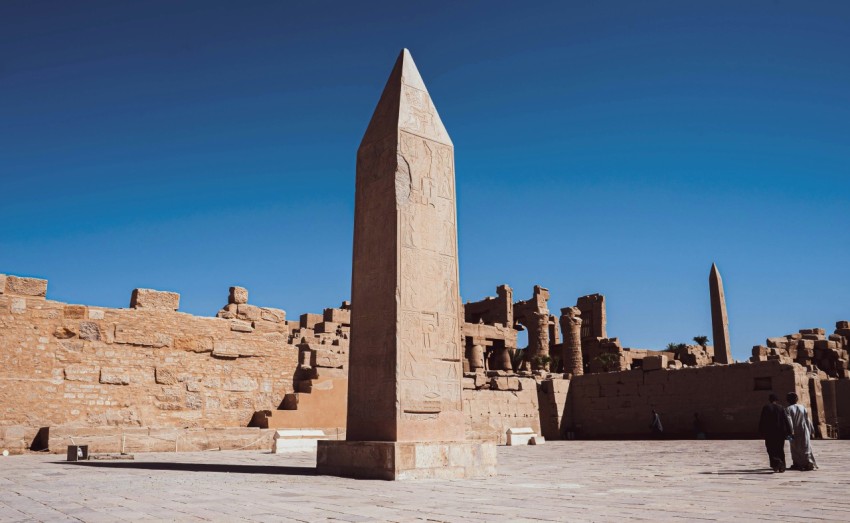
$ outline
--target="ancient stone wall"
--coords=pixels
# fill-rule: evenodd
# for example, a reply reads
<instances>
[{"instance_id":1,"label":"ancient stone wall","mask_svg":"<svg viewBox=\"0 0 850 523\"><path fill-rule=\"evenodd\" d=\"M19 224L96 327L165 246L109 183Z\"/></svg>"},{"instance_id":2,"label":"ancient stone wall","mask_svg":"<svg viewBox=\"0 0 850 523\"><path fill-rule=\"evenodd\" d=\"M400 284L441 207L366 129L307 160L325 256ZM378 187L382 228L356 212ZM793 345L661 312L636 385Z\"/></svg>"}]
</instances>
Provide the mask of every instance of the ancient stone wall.
<instances>
[{"instance_id":1,"label":"ancient stone wall","mask_svg":"<svg viewBox=\"0 0 850 523\"><path fill-rule=\"evenodd\" d=\"M693 438L694 413L698 414L708 437L755 437L760 411L772 391L784 397L786 392L797 391L802 404L810 407L809 379L803 367L774 361L748 364L721 365L673 370L661 369L654 370L638 369L620 372L589 374L571 379L564 429L581 438L638 438L650 436L649 426L652 408L660 413L667 437Z\"/></svg>"},{"instance_id":2,"label":"ancient stone wall","mask_svg":"<svg viewBox=\"0 0 850 523\"><path fill-rule=\"evenodd\" d=\"M19 447L21 441L32 442L41 427L50 427L54 434L84 427L107 427L133 429L170 428L189 429L247 427L256 411L277 409L287 394L294 392L293 380L298 362L299 344L327 345L340 342L346 336L339 327L333 334L316 333L329 329L329 322L319 321L305 329L293 329L282 310L231 303L234 312L219 318L195 316L175 311L179 304L179 294L140 289L133 292L131 309L120 309L68 304L45 299L47 281L9 276L0 279L0 434L10 447Z\"/></svg>"},{"instance_id":3,"label":"ancient stone wall","mask_svg":"<svg viewBox=\"0 0 850 523\"><path fill-rule=\"evenodd\" d=\"M506 432L509 428L530 427L540 435L540 414L536 381L532 378L523 378L500 371L493 371L486 373L466 374L463 380L463 393L464 413L466 420L466 439L490 441L499 444L506 444Z\"/></svg>"}]
</instances>

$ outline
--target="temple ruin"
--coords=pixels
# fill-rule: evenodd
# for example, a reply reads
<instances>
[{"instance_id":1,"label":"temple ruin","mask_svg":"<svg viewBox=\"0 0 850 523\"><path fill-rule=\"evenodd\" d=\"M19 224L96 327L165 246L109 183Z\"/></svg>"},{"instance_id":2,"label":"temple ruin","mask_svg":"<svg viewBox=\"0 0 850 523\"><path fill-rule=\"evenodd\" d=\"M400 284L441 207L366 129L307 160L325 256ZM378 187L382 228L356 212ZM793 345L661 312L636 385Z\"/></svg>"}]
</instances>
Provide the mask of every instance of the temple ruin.
<instances>
[{"instance_id":1,"label":"temple ruin","mask_svg":"<svg viewBox=\"0 0 850 523\"><path fill-rule=\"evenodd\" d=\"M289 319L282 309L250 303L248 290L234 285L222 294L224 305L212 318L182 313L179 293L148 289L131 290L128 309L69 304L47 299L48 280L0 274L0 450L62 452L71 442L85 442L95 452L172 451L218 449L269 449L277 429L308 429L319 438L318 467L322 472L363 477L463 477L492 474L495 460L492 444L505 444L515 428L530 428L538 445L547 439L646 438L650 410L661 411L669 437L690 438L695 413L711 438L754 438L758 414L769 392L796 392L811 412L819 438L850 438L850 321L838 321L832 334L821 328L804 329L753 347L750 361L736 363L732 358L723 284L716 266L711 266L709 286L714 344L679 345L657 350L629 347L610 335L604 295L590 294L553 308L548 288L538 285L521 293L504 284L495 287L495 296L462 303L458 275L453 146L409 53L401 52L358 151L352 301ZM518 332L528 332L527 347L518 346Z\"/></svg>"}]
</instances>

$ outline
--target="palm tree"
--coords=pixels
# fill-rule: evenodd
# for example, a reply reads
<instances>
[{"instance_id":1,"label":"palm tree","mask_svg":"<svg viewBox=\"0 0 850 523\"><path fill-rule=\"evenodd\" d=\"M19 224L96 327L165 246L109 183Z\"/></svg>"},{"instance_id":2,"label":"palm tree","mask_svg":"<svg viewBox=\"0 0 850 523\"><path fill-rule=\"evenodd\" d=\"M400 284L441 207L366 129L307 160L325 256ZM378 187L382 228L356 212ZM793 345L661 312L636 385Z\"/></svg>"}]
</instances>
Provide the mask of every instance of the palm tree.
<instances>
[{"instance_id":1,"label":"palm tree","mask_svg":"<svg viewBox=\"0 0 850 523\"><path fill-rule=\"evenodd\" d=\"M710 339L706 336L695 336L693 339L694 343L695 342L699 345L704 348L706 347L709 340Z\"/></svg>"}]
</instances>

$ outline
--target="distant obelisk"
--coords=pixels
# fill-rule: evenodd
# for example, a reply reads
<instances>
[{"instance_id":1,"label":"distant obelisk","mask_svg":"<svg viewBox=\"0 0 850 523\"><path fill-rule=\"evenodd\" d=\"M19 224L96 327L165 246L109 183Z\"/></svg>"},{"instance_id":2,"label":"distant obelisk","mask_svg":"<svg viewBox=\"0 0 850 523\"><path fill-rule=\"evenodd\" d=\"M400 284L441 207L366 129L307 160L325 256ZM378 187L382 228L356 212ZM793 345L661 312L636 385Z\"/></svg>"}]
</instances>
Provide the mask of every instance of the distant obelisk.
<instances>
[{"instance_id":1,"label":"distant obelisk","mask_svg":"<svg viewBox=\"0 0 850 523\"><path fill-rule=\"evenodd\" d=\"M459 292L457 232L453 146L409 52L405 48L398 57L357 152L352 289L351 338L349 352L348 405L346 441L320 441L317 456L318 473L366 478L395 479L422 478L460 478L495 474L495 445L465 439L465 419L462 406L461 302Z\"/></svg>"},{"instance_id":2,"label":"distant obelisk","mask_svg":"<svg viewBox=\"0 0 850 523\"><path fill-rule=\"evenodd\" d=\"M713 340L716 363L729 364L733 362L731 354L731 347L729 338L728 319L722 280L719 271L713 262L711 269L709 279Z\"/></svg>"}]
</instances>

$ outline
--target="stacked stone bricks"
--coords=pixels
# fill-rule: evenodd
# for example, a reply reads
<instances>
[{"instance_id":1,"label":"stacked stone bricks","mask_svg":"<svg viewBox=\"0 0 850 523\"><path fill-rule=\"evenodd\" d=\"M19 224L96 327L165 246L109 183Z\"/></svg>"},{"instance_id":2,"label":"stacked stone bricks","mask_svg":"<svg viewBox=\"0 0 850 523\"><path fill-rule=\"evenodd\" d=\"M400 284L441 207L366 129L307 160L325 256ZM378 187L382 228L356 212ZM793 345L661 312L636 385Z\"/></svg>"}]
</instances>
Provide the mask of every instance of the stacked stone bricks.
<instances>
[{"instance_id":1,"label":"stacked stone bricks","mask_svg":"<svg viewBox=\"0 0 850 523\"><path fill-rule=\"evenodd\" d=\"M248 305L245 289L232 288L229 303L216 318L195 316L179 312L179 294L145 289L134 289L129 310L61 303L46 299L47 280L0 275L0 435L14 434L2 444L17 451L32 446L40 428L49 427L49 438L55 441L57 435L88 427L119 434L132 430L164 428L189 429L247 427L256 411L276 410L286 396L294 392L293 378L304 342L319 348L345 345L343 328L330 328L331 322L320 322L304 329L287 323L283 310Z\"/></svg>"},{"instance_id":2,"label":"stacked stone bricks","mask_svg":"<svg viewBox=\"0 0 850 523\"><path fill-rule=\"evenodd\" d=\"M751 361L763 361L776 360L786 363L796 362L804 366L824 372L829 377L845 379L850 378L848 370L848 361L850 361L850 321L839 321L833 334L827 335L825 330L820 328L808 329L803 329L796 333L787 335L783 337L770 338L766 339L766 346L753 346Z\"/></svg>"}]
</instances>

